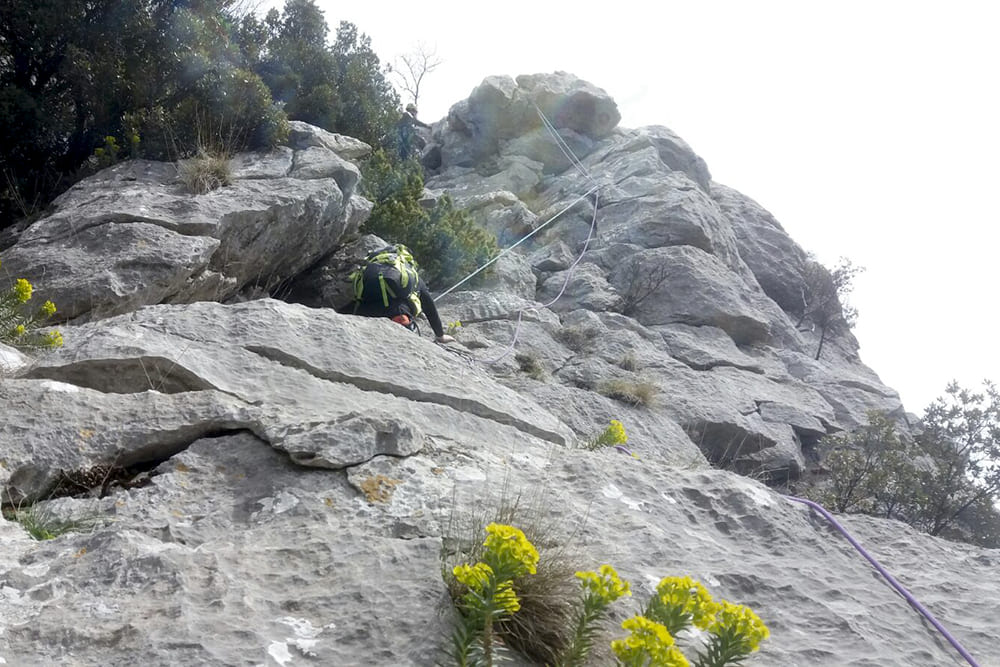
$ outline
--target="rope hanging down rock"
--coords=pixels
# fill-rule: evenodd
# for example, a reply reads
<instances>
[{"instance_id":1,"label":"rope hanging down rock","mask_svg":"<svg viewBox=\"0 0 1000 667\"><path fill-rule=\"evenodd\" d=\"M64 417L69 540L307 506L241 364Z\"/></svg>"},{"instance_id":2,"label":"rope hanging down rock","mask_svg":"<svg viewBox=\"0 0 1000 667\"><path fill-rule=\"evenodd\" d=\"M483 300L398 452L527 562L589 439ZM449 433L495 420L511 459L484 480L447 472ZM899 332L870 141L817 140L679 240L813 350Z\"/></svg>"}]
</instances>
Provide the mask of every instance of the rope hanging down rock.
<instances>
[{"instance_id":1,"label":"rope hanging down rock","mask_svg":"<svg viewBox=\"0 0 1000 667\"><path fill-rule=\"evenodd\" d=\"M589 190L559 211L549 219L454 285L435 297L435 302L441 299L543 229L579 203L593 195L593 216L587 237L580 253L568 269L563 285L555 297L547 303L518 310L516 326L511 342L500 355L492 359L475 359L487 365L496 364L507 356L515 349L523 320L524 313L550 307L559 300L565 291L576 267L584 257L596 229L600 185L587 171L538 106L535 105L536 112L559 148L583 177L594 185Z\"/></svg>"},{"instance_id":2,"label":"rope hanging down rock","mask_svg":"<svg viewBox=\"0 0 1000 667\"><path fill-rule=\"evenodd\" d=\"M816 502L806 499L785 495L785 499L807 505L818 512L845 537L858 552L870 562L873 566L902 596L942 634L972 667L979 667L979 665L971 655L962 645L940 622L853 537L828 511Z\"/></svg>"}]
</instances>

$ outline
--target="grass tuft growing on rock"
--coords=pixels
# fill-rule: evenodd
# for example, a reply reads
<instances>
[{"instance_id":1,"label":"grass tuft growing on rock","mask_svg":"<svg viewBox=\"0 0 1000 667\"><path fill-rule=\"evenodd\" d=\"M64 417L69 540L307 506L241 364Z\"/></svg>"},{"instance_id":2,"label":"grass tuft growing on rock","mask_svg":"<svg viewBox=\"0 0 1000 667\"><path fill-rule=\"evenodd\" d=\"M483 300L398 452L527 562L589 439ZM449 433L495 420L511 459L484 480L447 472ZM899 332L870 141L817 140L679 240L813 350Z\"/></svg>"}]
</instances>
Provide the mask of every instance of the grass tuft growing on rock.
<instances>
[{"instance_id":1,"label":"grass tuft growing on rock","mask_svg":"<svg viewBox=\"0 0 1000 667\"><path fill-rule=\"evenodd\" d=\"M178 174L181 180L189 191L196 194L203 194L232 183L232 170L229 158L223 153L216 153L200 148L196 156L181 163L178 168Z\"/></svg>"},{"instance_id":2,"label":"grass tuft growing on rock","mask_svg":"<svg viewBox=\"0 0 1000 667\"><path fill-rule=\"evenodd\" d=\"M659 392L659 387L650 381L618 378L604 381L597 387L597 391L603 395L633 406L650 406Z\"/></svg>"},{"instance_id":3,"label":"grass tuft growing on rock","mask_svg":"<svg viewBox=\"0 0 1000 667\"><path fill-rule=\"evenodd\" d=\"M35 540L42 541L54 539L64 534L90 528L91 524L85 521L73 521L63 519L36 504L32 504L25 507L6 508L2 511L5 519L18 523Z\"/></svg>"}]
</instances>

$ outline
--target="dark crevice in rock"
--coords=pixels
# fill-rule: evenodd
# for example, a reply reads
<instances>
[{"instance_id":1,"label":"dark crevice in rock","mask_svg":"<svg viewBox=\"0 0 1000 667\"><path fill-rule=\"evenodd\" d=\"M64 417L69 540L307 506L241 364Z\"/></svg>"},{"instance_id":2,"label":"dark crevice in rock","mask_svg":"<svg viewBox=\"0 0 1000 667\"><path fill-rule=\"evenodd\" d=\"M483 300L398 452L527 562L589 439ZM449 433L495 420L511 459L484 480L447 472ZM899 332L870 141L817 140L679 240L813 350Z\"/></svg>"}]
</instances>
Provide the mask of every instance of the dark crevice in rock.
<instances>
[{"instance_id":1,"label":"dark crevice in rock","mask_svg":"<svg viewBox=\"0 0 1000 667\"><path fill-rule=\"evenodd\" d=\"M84 467L52 469L29 464L14 471L5 487L0 492L1 504L6 507L17 506L60 497L104 497L115 488L134 488L145 485L152 477L151 471L164 462L189 448L194 442L206 438L215 438L249 432L266 443L265 437L246 425L208 422L149 436L150 442L92 463Z\"/></svg>"},{"instance_id":2,"label":"dark crevice in rock","mask_svg":"<svg viewBox=\"0 0 1000 667\"><path fill-rule=\"evenodd\" d=\"M340 372L319 369L300 359L278 349L255 345L245 347L245 349L277 363L304 371L316 377L324 380L352 385L362 390L388 394L416 402L435 404L447 407L512 427L541 439L558 444L565 444L563 437L556 433L542 429L533 424L474 400L435 392L423 391L362 376L355 376Z\"/></svg>"},{"instance_id":3,"label":"dark crevice in rock","mask_svg":"<svg viewBox=\"0 0 1000 667\"><path fill-rule=\"evenodd\" d=\"M45 236L43 240L44 244L51 244L73 239L85 231L108 224L146 224L158 227L182 236L199 237L209 237L213 235L214 225L206 224L169 222L161 219L144 217L129 213L105 213L74 224L69 231L61 233ZM80 206L86 206L92 202L85 202Z\"/></svg>"},{"instance_id":4,"label":"dark crevice in rock","mask_svg":"<svg viewBox=\"0 0 1000 667\"><path fill-rule=\"evenodd\" d=\"M157 356L142 356L129 358L84 360L60 366L40 367L31 370L23 376L30 379L46 379L58 381L106 393L125 394L138 393L153 390L166 394L173 394L194 391L215 390L214 386L171 359Z\"/></svg>"},{"instance_id":5,"label":"dark crevice in rock","mask_svg":"<svg viewBox=\"0 0 1000 667\"><path fill-rule=\"evenodd\" d=\"M747 467L745 458L760 451L777 445L774 441L758 433L752 433L735 424L729 423L715 423L700 420L682 424L682 428L688 436L701 450L710 464L714 467L735 471L741 474L751 473L756 471Z\"/></svg>"},{"instance_id":6,"label":"dark crevice in rock","mask_svg":"<svg viewBox=\"0 0 1000 667\"><path fill-rule=\"evenodd\" d=\"M675 360L679 361L693 370L700 371L710 371L717 368L732 368L753 373L760 375L765 375L764 370L758 366L748 366L721 360L702 364L683 358L671 355Z\"/></svg>"}]
</instances>

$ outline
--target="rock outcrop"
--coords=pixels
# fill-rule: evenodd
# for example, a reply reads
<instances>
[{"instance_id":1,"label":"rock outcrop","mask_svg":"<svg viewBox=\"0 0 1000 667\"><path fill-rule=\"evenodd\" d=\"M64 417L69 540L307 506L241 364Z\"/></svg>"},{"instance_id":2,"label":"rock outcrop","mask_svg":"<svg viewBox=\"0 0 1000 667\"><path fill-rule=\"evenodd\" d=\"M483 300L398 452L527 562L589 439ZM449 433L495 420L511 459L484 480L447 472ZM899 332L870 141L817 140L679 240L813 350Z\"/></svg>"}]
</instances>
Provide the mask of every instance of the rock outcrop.
<instances>
[{"instance_id":1,"label":"rock outcrop","mask_svg":"<svg viewBox=\"0 0 1000 667\"><path fill-rule=\"evenodd\" d=\"M633 584L634 600L614 607L605 639L665 575L691 574L720 596L755 608L773 634L747 665L855 665L958 664L957 655L819 516L757 480L782 483L798 475L818 438L866 423L868 409L884 410L907 426L899 396L863 364L850 333L835 335L817 360L815 335L798 329L805 253L761 206L715 181L691 147L665 127L619 129L616 105L604 91L565 73L519 77L490 77L434 127L428 198L444 191L507 244L536 233L499 262L494 279L480 289L454 292L438 302L444 321L460 321L459 344L442 347L386 321L339 315L346 269L379 240L354 237L371 206L356 191L365 144L295 122L288 147L234 158L235 183L203 196L182 192L172 165L129 161L78 184L0 256L6 269L30 279L61 307L64 348L32 359L0 345L0 499L8 512L71 528L56 539L35 542L15 521L0 521L0 664L245 664L427 665L441 662L454 617L441 563L462 521L519 505L518 519L555 525L552 542L570 544L582 570L610 561ZM993 612L1000 602L999 553L917 534L901 523L845 516L842 521L985 665L1000 660ZM628 451L583 448L613 417L624 422ZM560 150L540 114L566 144Z\"/></svg>"}]
</instances>

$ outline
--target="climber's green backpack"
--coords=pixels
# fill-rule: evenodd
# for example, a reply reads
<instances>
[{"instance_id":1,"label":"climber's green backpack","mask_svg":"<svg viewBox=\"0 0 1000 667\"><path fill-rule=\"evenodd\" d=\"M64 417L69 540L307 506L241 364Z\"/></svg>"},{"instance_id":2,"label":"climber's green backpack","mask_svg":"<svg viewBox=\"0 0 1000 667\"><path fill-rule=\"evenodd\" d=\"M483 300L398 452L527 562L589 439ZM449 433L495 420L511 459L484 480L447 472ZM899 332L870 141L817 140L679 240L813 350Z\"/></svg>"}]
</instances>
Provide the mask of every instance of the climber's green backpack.
<instances>
[{"instance_id":1,"label":"climber's green backpack","mask_svg":"<svg viewBox=\"0 0 1000 667\"><path fill-rule=\"evenodd\" d=\"M349 278L353 282L355 302L379 302L388 310L407 301L411 316L415 317L422 312L417 288L419 280L416 262L407 247L402 244L396 244L371 252L360 267L350 274ZM398 313L390 312L390 316Z\"/></svg>"}]
</instances>

